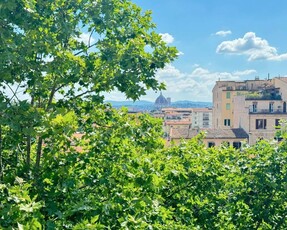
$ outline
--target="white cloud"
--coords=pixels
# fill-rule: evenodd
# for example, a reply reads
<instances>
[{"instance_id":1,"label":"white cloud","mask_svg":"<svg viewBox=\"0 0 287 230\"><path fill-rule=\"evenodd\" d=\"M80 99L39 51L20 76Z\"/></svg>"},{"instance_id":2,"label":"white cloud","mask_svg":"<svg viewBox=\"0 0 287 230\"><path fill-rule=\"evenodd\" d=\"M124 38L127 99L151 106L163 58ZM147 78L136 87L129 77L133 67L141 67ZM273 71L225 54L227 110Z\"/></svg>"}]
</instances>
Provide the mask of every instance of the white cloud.
<instances>
[{"instance_id":1,"label":"white cloud","mask_svg":"<svg viewBox=\"0 0 287 230\"><path fill-rule=\"evenodd\" d=\"M245 70L239 70L231 72L212 71L197 64L193 65L193 66L193 71L189 73L182 72L173 65L166 65L166 67L160 70L156 74L156 78L157 80L166 84L166 90L162 92L165 97L171 97L172 101L182 100L201 101L212 101L212 90L217 80L231 80L236 81L247 78L253 76L256 72L256 70L249 69ZM111 99L114 100L125 100L124 95L118 92L114 92L109 94L105 94L107 100ZM160 93L149 90L146 96L141 97L141 100L145 100L154 101Z\"/></svg>"},{"instance_id":2,"label":"white cloud","mask_svg":"<svg viewBox=\"0 0 287 230\"><path fill-rule=\"evenodd\" d=\"M90 33L83 33L77 38L76 39L77 41L82 42L87 45L89 45L89 41L90 41L90 45L95 42L95 39L92 37L90 37Z\"/></svg>"},{"instance_id":3,"label":"white cloud","mask_svg":"<svg viewBox=\"0 0 287 230\"><path fill-rule=\"evenodd\" d=\"M171 35L167 33L160 33L159 35L161 36L163 41L168 44L175 42L174 41L174 37Z\"/></svg>"},{"instance_id":4,"label":"white cloud","mask_svg":"<svg viewBox=\"0 0 287 230\"><path fill-rule=\"evenodd\" d=\"M235 75L240 76L244 76L254 74L258 72L255 70L245 70L243 71L236 71L232 73Z\"/></svg>"},{"instance_id":5,"label":"white cloud","mask_svg":"<svg viewBox=\"0 0 287 230\"><path fill-rule=\"evenodd\" d=\"M218 36L224 37L233 33L229 30L227 31L219 31L214 34Z\"/></svg>"},{"instance_id":6,"label":"white cloud","mask_svg":"<svg viewBox=\"0 0 287 230\"><path fill-rule=\"evenodd\" d=\"M261 59L265 60L269 60L280 61L287 60L287 53L279 55L276 48L269 45L268 41L259 37L258 38L254 32L248 32L242 37L244 38L240 38L233 40L229 41L225 41L218 45L216 52L218 53L227 54L243 55L247 56L249 61L259 60Z\"/></svg>"},{"instance_id":7,"label":"white cloud","mask_svg":"<svg viewBox=\"0 0 287 230\"><path fill-rule=\"evenodd\" d=\"M183 74L179 71L181 70L176 69L173 65L166 65L165 68L158 70L157 74L156 75L158 80L162 80L170 78L181 78Z\"/></svg>"},{"instance_id":8,"label":"white cloud","mask_svg":"<svg viewBox=\"0 0 287 230\"><path fill-rule=\"evenodd\" d=\"M165 83L167 87L166 91L163 92L164 96L169 97L174 101L179 100L207 101L212 101L212 90L217 80L241 80L241 78L247 77L257 72L251 69L243 70L242 71L226 72L211 71L198 65L194 65L194 70L190 73L185 73L181 71L172 65L168 65L163 69L158 71L157 75L157 79Z\"/></svg>"}]
</instances>

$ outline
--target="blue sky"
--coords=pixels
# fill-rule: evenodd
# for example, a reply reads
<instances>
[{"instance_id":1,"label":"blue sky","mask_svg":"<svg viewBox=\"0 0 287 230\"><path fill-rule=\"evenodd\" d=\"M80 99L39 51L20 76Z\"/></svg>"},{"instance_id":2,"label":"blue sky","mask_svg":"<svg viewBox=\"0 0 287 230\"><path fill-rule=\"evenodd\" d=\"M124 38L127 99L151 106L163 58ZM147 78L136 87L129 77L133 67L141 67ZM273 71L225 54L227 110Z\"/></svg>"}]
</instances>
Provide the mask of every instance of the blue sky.
<instances>
[{"instance_id":1,"label":"blue sky","mask_svg":"<svg viewBox=\"0 0 287 230\"><path fill-rule=\"evenodd\" d=\"M152 10L152 17L157 26L156 30L169 45L177 47L181 54L176 61L158 72L157 79L166 83L167 90L163 92L164 96L171 97L172 101L181 100L204 101L212 101L212 88L217 80L240 80L253 79L256 75L263 79L270 77L287 76L287 1L279 0L168 0L132 0L144 10ZM124 100L124 96L116 92L106 95L106 99ZM159 93L147 92L147 95L140 99L154 101Z\"/></svg>"}]
</instances>

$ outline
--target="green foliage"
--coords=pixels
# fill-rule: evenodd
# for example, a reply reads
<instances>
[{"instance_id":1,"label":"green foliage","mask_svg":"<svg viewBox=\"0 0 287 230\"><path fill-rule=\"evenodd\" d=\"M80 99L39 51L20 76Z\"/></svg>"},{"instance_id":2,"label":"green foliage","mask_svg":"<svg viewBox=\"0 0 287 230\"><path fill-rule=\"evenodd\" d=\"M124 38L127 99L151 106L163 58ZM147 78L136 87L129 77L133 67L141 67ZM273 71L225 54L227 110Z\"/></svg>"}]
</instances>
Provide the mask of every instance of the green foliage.
<instances>
[{"instance_id":1,"label":"green foliage","mask_svg":"<svg viewBox=\"0 0 287 230\"><path fill-rule=\"evenodd\" d=\"M11 0L0 2L0 51L0 229L286 229L287 146L285 131L281 133L283 140L279 143L260 142L253 146L236 150L228 146L207 149L202 143L201 135L186 143L166 148L162 136L161 121L144 114L131 116L126 110L115 110L103 103L103 93L116 89L124 93L128 98L137 99L148 89L158 90L165 87L155 79L155 72L174 59L178 53L175 48L167 46L154 31L155 26L151 20L151 12L142 12L140 8L126 0L78 0L74 1L52 0ZM85 43L79 39L83 30L89 32L89 41ZM23 92L28 99L23 99L19 92Z\"/></svg>"},{"instance_id":2,"label":"green foliage","mask_svg":"<svg viewBox=\"0 0 287 230\"><path fill-rule=\"evenodd\" d=\"M1 53L0 62L0 123L1 127L0 168L0 177L7 173L10 166L20 166L19 170L26 178L33 165L36 170L40 169L43 144L57 136L64 136L60 133L66 124L66 119L73 114L79 116L79 120L89 114L89 107L104 103L102 93L117 90L125 94L127 98L136 99L145 94L146 89L159 90L165 86L154 78L156 71L175 59L177 55L177 50L163 42L160 35L154 32L155 25L151 20L151 12L142 12L140 8L128 0L102 0L54 1L14 0L0 2L1 37L0 46ZM72 128L69 132L65 130L67 139L71 138ZM58 119L62 124L56 125L52 119ZM93 102L89 106L85 107L85 102ZM85 42L84 37L90 38Z\"/></svg>"},{"instance_id":3,"label":"green foliage","mask_svg":"<svg viewBox=\"0 0 287 230\"><path fill-rule=\"evenodd\" d=\"M4 184L0 184L0 201L1 205L0 214L0 223L1 228L10 229L42 229L43 216L40 211L43 206L43 201L37 201L37 197L32 198L29 194L29 189L31 186L30 184L25 182L22 178L16 177L14 185Z\"/></svg>"},{"instance_id":4,"label":"green foliage","mask_svg":"<svg viewBox=\"0 0 287 230\"><path fill-rule=\"evenodd\" d=\"M1 202L2 214L10 218L2 218L1 227L24 225L28 226L36 225L49 229L212 229L285 229L287 225L286 219L287 153L285 138L280 144L262 141L253 146L237 150L231 147L207 148L203 145L200 136L178 146L165 148L161 135L161 121L145 115L129 115L125 110L117 111L108 107L104 110L94 106L90 111L90 116L83 119L81 129L86 134L80 139L74 139L76 145L83 147L79 153L73 146L64 141L60 144L60 137L47 141L43 149L41 172L33 186L18 177L14 186L1 185L2 193ZM56 116L52 121L58 130L62 117ZM71 126L79 117L68 114ZM13 196L14 203L9 202ZM20 204L14 200L21 200Z\"/></svg>"}]
</instances>

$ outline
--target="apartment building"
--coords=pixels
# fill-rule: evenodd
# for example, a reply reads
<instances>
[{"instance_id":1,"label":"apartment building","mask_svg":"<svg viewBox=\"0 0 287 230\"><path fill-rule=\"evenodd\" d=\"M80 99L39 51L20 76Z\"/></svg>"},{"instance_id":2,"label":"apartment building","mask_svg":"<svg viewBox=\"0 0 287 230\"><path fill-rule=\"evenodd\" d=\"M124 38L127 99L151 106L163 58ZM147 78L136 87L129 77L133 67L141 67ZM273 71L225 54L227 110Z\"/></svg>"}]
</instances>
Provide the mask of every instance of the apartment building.
<instances>
[{"instance_id":1,"label":"apartment building","mask_svg":"<svg viewBox=\"0 0 287 230\"><path fill-rule=\"evenodd\" d=\"M164 121L171 121L176 122L178 121L183 122L181 121L189 122L192 128L200 128L198 129L205 128L211 128L212 126L212 108L163 108L162 111L164 115Z\"/></svg>"},{"instance_id":2,"label":"apartment building","mask_svg":"<svg viewBox=\"0 0 287 230\"><path fill-rule=\"evenodd\" d=\"M192 111L192 128L199 129L204 129L211 128L212 126L212 108L193 108Z\"/></svg>"},{"instance_id":3,"label":"apartment building","mask_svg":"<svg viewBox=\"0 0 287 230\"><path fill-rule=\"evenodd\" d=\"M162 111L164 115L163 129L167 140L170 140L175 133L178 138L187 138L185 131L189 132L188 138L192 133L198 133L200 129L212 128L212 108L163 108ZM197 132L189 131L191 130L195 130Z\"/></svg>"},{"instance_id":4,"label":"apartment building","mask_svg":"<svg viewBox=\"0 0 287 230\"><path fill-rule=\"evenodd\" d=\"M213 129L229 129L240 128L244 129L249 136L249 143L254 144L257 140L262 138L269 139L273 139L277 130L276 126L278 126L280 119L287 119L286 103L287 101L287 77L274 77L276 78L265 80L260 80L259 78L255 78L255 80L248 80L240 82L230 81L217 81L213 89Z\"/></svg>"},{"instance_id":5,"label":"apartment building","mask_svg":"<svg viewBox=\"0 0 287 230\"><path fill-rule=\"evenodd\" d=\"M162 108L163 118L163 127L164 135L167 140L170 140L171 130L174 129L188 129L191 127L192 119L192 109L190 108Z\"/></svg>"}]
</instances>

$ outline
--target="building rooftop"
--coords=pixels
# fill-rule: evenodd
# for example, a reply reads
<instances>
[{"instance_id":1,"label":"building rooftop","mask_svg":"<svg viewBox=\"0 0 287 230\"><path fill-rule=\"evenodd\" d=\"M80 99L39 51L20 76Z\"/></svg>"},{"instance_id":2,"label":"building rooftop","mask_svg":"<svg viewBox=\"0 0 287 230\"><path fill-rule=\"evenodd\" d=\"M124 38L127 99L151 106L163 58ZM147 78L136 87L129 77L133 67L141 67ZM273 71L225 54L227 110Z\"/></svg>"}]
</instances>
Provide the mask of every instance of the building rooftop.
<instances>
[{"instance_id":1,"label":"building rooftop","mask_svg":"<svg viewBox=\"0 0 287 230\"><path fill-rule=\"evenodd\" d=\"M199 132L203 131L206 133L205 138L206 139L246 139L249 137L247 133L241 128L231 129L201 129L203 130L184 128L172 128L170 132L170 138L173 139L190 139L199 134Z\"/></svg>"},{"instance_id":2,"label":"building rooftop","mask_svg":"<svg viewBox=\"0 0 287 230\"><path fill-rule=\"evenodd\" d=\"M239 138L242 139L247 138L249 137L245 130L241 128L235 128L233 129L210 129L206 130L206 139L235 139Z\"/></svg>"},{"instance_id":3,"label":"building rooftop","mask_svg":"<svg viewBox=\"0 0 287 230\"><path fill-rule=\"evenodd\" d=\"M166 107L168 108L163 108L162 111L167 112L192 112L194 108L174 108Z\"/></svg>"},{"instance_id":4,"label":"building rooftop","mask_svg":"<svg viewBox=\"0 0 287 230\"><path fill-rule=\"evenodd\" d=\"M186 120L181 120L177 121L165 121L165 123L163 124L168 125L189 125L193 122Z\"/></svg>"},{"instance_id":5,"label":"building rooftop","mask_svg":"<svg viewBox=\"0 0 287 230\"><path fill-rule=\"evenodd\" d=\"M193 108L193 112L212 112L212 108Z\"/></svg>"},{"instance_id":6,"label":"building rooftop","mask_svg":"<svg viewBox=\"0 0 287 230\"><path fill-rule=\"evenodd\" d=\"M281 80L282 81L286 82L287 84L287 77L276 77L276 78Z\"/></svg>"},{"instance_id":7,"label":"building rooftop","mask_svg":"<svg viewBox=\"0 0 287 230\"><path fill-rule=\"evenodd\" d=\"M173 139L190 139L197 135L200 131L197 129L181 128L172 128L170 131L170 138Z\"/></svg>"}]
</instances>

